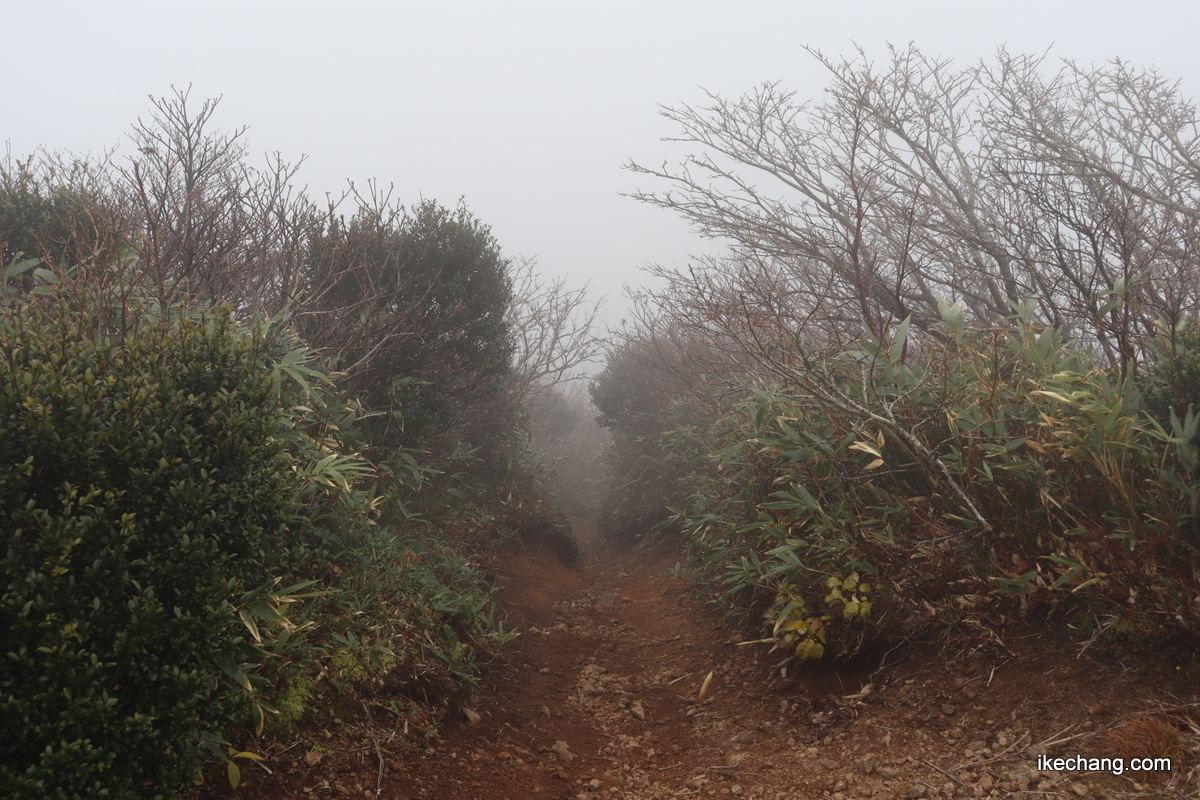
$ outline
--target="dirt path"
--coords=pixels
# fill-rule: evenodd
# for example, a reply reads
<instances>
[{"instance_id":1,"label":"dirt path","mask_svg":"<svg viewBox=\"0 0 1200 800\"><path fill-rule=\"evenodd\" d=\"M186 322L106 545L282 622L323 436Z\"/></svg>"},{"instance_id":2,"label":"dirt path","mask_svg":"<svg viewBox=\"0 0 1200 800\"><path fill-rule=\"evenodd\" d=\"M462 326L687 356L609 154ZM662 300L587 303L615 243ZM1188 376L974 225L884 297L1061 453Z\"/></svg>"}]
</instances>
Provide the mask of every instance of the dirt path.
<instances>
[{"instance_id":1,"label":"dirt path","mask_svg":"<svg viewBox=\"0 0 1200 800\"><path fill-rule=\"evenodd\" d=\"M589 541L583 570L566 569L547 552L512 546L497 565L503 600L522 633L509 659L470 700L460 719L448 721L430 747L373 748L379 733L311 765L300 746L246 796L309 797L609 799L687 797L799 798L1042 797L1174 796L1191 779L1182 763L1188 736L1178 733L1193 692L1178 671L1081 658L1030 631L1014 648L965 649L954 663L911 655L903 662L834 672L826 667L769 682L773 662L759 645L739 647L737 634L714 623L712 613L667 575L679 556L666 545L616 554ZM1154 736L1170 738L1176 731L1175 769L1162 775L1038 770L1037 755L1145 756ZM1177 709L1154 717L1165 727L1129 728L1132 713L1151 707ZM693 704L709 671L715 674L706 702Z\"/></svg>"}]
</instances>

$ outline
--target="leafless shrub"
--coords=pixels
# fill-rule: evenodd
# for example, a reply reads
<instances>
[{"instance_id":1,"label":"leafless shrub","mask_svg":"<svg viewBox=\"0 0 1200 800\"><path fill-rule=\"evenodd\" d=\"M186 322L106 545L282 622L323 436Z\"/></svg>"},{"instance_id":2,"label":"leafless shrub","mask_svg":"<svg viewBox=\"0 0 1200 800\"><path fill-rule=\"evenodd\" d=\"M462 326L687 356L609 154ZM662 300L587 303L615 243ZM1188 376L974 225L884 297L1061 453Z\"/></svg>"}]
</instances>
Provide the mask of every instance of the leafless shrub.
<instances>
[{"instance_id":1,"label":"leafless shrub","mask_svg":"<svg viewBox=\"0 0 1200 800\"><path fill-rule=\"evenodd\" d=\"M664 107L662 114L682 128L674 140L699 149L676 166L629 166L668 185L666 189L636 192L636 198L680 213L706 235L731 241L722 305L741 320L743 337L750 334L763 310L789 335L817 341L857 334L863 324L878 339L907 316L924 329L938 320L938 300L965 306L976 321L996 320L1012 313L1014 304L1037 297L1041 322L1056 324L1080 344L1097 346L1112 363L1136 361L1159 320L1194 316L1199 302L1197 221L1200 210L1200 144L1195 107L1172 81L1118 62L1087 69L1068 62L1052 74L1045 59L999 53L993 62L958 68L910 48L892 51L888 62L878 67L863 54L841 61L810 50L832 77L824 101L804 104L778 84L768 84L735 101L712 95L709 106ZM710 270L701 280L682 273L675 278L711 299L717 283Z\"/></svg>"}]
</instances>

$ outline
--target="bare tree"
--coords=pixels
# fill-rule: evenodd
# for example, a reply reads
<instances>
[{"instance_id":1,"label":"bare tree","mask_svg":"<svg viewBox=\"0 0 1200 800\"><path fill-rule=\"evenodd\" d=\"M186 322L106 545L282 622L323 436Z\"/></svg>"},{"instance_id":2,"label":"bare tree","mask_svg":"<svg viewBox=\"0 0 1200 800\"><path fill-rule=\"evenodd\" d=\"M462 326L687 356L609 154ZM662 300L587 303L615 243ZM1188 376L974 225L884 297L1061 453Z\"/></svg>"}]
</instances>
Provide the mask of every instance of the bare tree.
<instances>
[{"instance_id":1,"label":"bare tree","mask_svg":"<svg viewBox=\"0 0 1200 800\"><path fill-rule=\"evenodd\" d=\"M165 98L153 98L149 119L139 119L130 135L136 151L122 171L125 206L131 210L141 231L140 255L163 304L184 295L203 301L230 300L246 313L271 313L280 309L300 291L301 268L307 235L317 212L313 203L292 183L301 163L286 163L278 153L270 157L264 170L249 166L243 127L230 133L214 132L210 124L221 98L205 99L198 109L189 104L190 87Z\"/></svg>"},{"instance_id":2,"label":"bare tree","mask_svg":"<svg viewBox=\"0 0 1200 800\"><path fill-rule=\"evenodd\" d=\"M1177 84L1118 62L1088 70L1069 63L1049 75L1045 59L999 53L995 61L959 69L910 48L892 51L889 62L879 68L863 54L841 62L810 50L832 77L824 101L804 104L777 84L768 84L734 102L712 95L708 106L664 108L662 114L682 127L672 140L700 148L677 166L629 167L668 184L666 189L636 192L636 198L680 213L706 235L731 241L731 256L720 267L747 273L726 288L739 296L731 307L769 309L795 333L834 339L867 328L879 338L908 316L921 328L938 319L938 301L962 304L977 321L1006 317L1019 302L1037 297L1042 321L1059 325L1080 343L1098 346L1114 364L1135 361L1158 320L1195 316L1200 299L1197 277L1197 212L1200 207L1200 143L1195 106L1181 95Z\"/></svg>"},{"instance_id":3,"label":"bare tree","mask_svg":"<svg viewBox=\"0 0 1200 800\"><path fill-rule=\"evenodd\" d=\"M586 286L569 290L561 277L546 283L539 273L534 259L520 258L510 265L512 295L505 318L514 346L511 389L531 402L579 376L578 371L599 354L601 343L596 334L596 320L602 300L589 301L590 287Z\"/></svg>"}]
</instances>

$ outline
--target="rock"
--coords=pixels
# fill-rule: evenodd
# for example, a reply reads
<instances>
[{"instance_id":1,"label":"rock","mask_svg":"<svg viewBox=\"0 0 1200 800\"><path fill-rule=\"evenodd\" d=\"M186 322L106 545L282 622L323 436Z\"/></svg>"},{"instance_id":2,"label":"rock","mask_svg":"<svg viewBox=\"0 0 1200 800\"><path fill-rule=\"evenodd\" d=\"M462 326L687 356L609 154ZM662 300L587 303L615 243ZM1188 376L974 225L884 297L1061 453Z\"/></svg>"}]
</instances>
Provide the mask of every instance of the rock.
<instances>
[{"instance_id":1,"label":"rock","mask_svg":"<svg viewBox=\"0 0 1200 800\"><path fill-rule=\"evenodd\" d=\"M570 775L564 769L560 769L555 772L555 777L560 780L570 782Z\"/></svg>"},{"instance_id":2,"label":"rock","mask_svg":"<svg viewBox=\"0 0 1200 800\"><path fill-rule=\"evenodd\" d=\"M977 739L973 741L967 746L966 750L973 753L977 753L985 749L987 746L986 742Z\"/></svg>"},{"instance_id":3,"label":"rock","mask_svg":"<svg viewBox=\"0 0 1200 800\"><path fill-rule=\"evenodd\" d=\"M645 710L644 709L640 702L634 702L629 709L631 714L639 720L644 720L646 716Z\"/></svg>"},{"instance_id":4,"label":"rock","mask_svg":"<svg viewBox=\"0 0 1200 800\"><path fill-rule=\"evenodd\" d=\"M942 713L947 716L951 716L955 714L957 710L956 706L952 704L942 704L941 709Z\"/></svg>"},{"instance_id":5,"label":"rock","mask_svg":"<svg viewBox=\"0 0 1200 800\"><path fill-rule=\"evenodd\" d=\"M1084 784L1080 782L1074 782L1071 787L1072 791L1078 796L1083 797L1089 793L1088 787Z\"/></svg>"},{"instance_id":6,"label":"rock","mask_svg":"<svg viewBox=\"0 0 1200 800\"><path fill-rule=\"evenodd\" d=\"M830 771L838 770L840 766L838 762L834 760L830 759L824 759L820 762L824 768Z\"/></svg>"},{"instance_id":7,"label":"rock","mask_svg":"<svg viewBox=\"0 0 1200 800\"><path fill-rule=\"evenodd\" d=\"M736 796L742 795L743 789L739 784L735 784L730 787L730 794Z\"/></svg>"},{"instance_id":8,"label":"rock","mask_svg":"<svg viewBox=\"0 0 1200 800\"><path fill-rule=\"evenodd\" d=\"M479 725L482 720L481 715L473 709L467 706L463 706L462 711L469 725L474 726Z\"/></svg>"},{"instance_id":9,"label":"rock","mask_svg":"<svg viewBox=\"0 0 1200 800\"><path fill-rule=\"evenodd\" d=\"M316 751L308 751L304 757L304 761L310 766L316 766L322 759L322 754Z\"/></svg>"},{"instance_id":10,"label":"rock","mask_svg":"<svg viewBox=\"0 0 1200 800\"><path fill-rule=\"evenodd\" d=\"M559 740L549 749L562 761L569 762L576 758L574 754L570 752L569 747L565 741Z\"/></svg>"},{"instance_id":11,"label":"rock","mask_svg":"<svg viewBox=\"0 0 1200 800\"><path fill-rule=\"evenodd\" d=\"M600 780L594 778L586 784L588 790L594 792L599 791L602 785Z\"/></svg>"},{"instance_id":12,"label":"rock","mask_svg":"<svg viewBox=\"0 0 1200 800\"><path fill-rule=\"evenodd\" d=\"M990 791L994 786L993 780L990 774L985 773L979 778L978 785L980 786L986 791Z\"/></svg>"},{"instance_id":13,"label":"rock","mask_svg":"<svg viewBox=\"0 0 1200 800\"><path fill-rule=\"evenodd\" d=\"M907 796L910 798L923 798L927 795L928 787L924 784L918 783L912 785Z\"/></svg>"}]
</instances>

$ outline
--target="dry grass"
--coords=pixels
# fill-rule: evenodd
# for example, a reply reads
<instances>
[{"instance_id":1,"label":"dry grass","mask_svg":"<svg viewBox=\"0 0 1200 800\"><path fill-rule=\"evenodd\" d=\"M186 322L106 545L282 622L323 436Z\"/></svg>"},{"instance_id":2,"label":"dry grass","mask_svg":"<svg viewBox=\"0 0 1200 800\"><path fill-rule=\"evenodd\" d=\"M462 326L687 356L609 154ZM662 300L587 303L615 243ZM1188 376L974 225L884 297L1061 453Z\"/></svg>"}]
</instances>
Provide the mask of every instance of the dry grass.
<instances>
[{"instance_id":1,"label":"dry grass","mask_svg":"<svg viewBox=\"0 0 1200 800\"><path fill-rule=\"evenodd\" d=\"M1109 747L1108 752L1122 757L1128 761L1135 758L1159 758L1166 757L1177 759L1181 756L1183 748L1183 737L1177 723L1159 716L1146 714L1133 717L1107 734Z\"/></svg>"}]
</instances>

